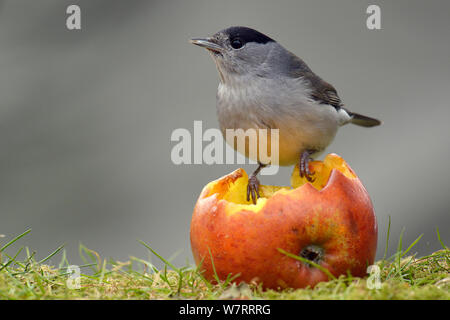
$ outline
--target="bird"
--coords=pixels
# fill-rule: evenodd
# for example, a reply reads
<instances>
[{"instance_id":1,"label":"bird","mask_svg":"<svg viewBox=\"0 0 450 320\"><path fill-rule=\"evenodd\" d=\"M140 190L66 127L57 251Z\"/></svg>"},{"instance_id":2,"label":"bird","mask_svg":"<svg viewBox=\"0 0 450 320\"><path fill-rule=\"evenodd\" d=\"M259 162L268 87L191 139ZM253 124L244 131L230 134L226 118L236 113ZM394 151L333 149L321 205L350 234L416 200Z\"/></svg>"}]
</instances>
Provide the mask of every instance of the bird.
<instances>
[{"instance_id":1,"label":"bird","mask_svg":"<svg viewBox=\"0 0 450 320\"><path fill-rule=\"evenodd\" d=\"M252 28L241 26L232 26L205 38L192 38L190 42L207 50L215 62L219 75L219 84L216 96L216 109L221 132L225 136L226 129L279 129L279 161L276 165L287 166L299 164L299 174L310 182L314 181L314 173L309 170L309 162L322 153L333 140L339 128L349 123L364 127L373 127L381 124L380 120L350 111L345 107L335 88L312 71L305 62L268 36ZM247 202L251 200L255 205L260 195L259 191L260 183L257 176L263 167L274 163L263 163L258 159L258 167L249 178L247 189ZM232 148L248 156L248 149L238 150L235 143Z\"/></svg>"}]
</instances>

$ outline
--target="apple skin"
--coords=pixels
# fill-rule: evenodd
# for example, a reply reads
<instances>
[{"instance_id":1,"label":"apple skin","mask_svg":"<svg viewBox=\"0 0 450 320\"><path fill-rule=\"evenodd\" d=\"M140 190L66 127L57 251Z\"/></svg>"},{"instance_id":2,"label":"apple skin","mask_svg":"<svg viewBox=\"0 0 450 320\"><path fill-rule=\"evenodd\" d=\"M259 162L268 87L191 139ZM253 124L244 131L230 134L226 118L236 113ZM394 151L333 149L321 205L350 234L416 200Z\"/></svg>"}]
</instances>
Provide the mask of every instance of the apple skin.
<instances>
[{"instance_id":1,"label":"apple skin","mask_svg":"<svg viewBox=\"0 0 450 320\"><path fill-rule=\"evenodd\" d=\"M201 193L194 209L190 228L191 246L195 262L199 265L206 279L214 281L216 275L223 281L230 275L238 275L234 282L255 282L267 289L300 288L313 287L318 283L329 279L325 273L317 268L288 256L277 249L282 249L287 252L308 257L325 268L335 276L350 273L354 276L361 277L366 275L367 267L374 262L377 243L377 223L372 203L366 190L356 175L342 159L336 155L327 155L341 162L350 173L346 175L336 168L329 170L325 185L319 190L308 182L292 190L284 189L274 193L266 199L258 199L258 204L235 203L227 199L227 193L239 191L231 188L240 182L245 187L248 177L243 169L239 169L207 185ZM241 188L239 192L243 192L245 198L245 188Z\"/></svg>"}]
</instances>

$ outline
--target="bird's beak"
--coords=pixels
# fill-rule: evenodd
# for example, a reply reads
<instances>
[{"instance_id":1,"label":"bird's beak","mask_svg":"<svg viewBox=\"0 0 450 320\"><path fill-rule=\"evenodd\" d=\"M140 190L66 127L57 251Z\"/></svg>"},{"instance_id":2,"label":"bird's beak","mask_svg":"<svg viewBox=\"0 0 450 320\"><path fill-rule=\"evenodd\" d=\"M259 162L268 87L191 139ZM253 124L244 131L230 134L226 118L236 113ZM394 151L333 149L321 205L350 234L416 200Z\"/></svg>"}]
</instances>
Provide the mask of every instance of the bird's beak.
<instances>
[{"instance_id":1,"label":"bird's beak","mask_svg":"<svg viewBox=\"0 0 450 320\"><path fill-rule=\"evenodd\" d=\"M211 38L202 39L200 38L196 38L190 40L191 43L207 49L216 53L220 53L224 51L224 48L221 46L213 42Z\"/></svg>"}]
</instances>

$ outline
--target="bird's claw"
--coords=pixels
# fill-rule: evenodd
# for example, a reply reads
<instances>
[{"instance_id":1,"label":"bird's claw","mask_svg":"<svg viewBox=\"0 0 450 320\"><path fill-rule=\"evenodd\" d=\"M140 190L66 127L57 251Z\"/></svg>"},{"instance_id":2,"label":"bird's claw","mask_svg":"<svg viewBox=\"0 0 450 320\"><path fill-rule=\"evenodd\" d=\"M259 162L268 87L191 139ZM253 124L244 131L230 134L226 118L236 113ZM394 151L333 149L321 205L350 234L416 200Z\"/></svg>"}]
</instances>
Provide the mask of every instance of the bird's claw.
<instances>
[{"instance_id":1,"label":"bird's claw","mask_svg":"<svg viewBox=\"0 0 450 320\"><path fill-rule=\"evenodd\" d=\"M313 178L315 172L311 172L309 168L309 163L312 159L310 157L310 153L308 152L304 152L301 156L299 170L300 176L301 178L305 177L307 181L311 183L315 181L315 178Z\"/></svg>"},{"instance_id":2,"label":"bird's claw","mask_svg":"<svg viewBox=\"0 0 450 320\"><path fill-rule=\"evenodd\" d=\"M259 198L260 197L259 190L260 183L256 176L254 176L252 175L249 179L247 189L247 201L250 201L250 196L251 196L253 204L256 204L257 198Z\"/></svg>"}]
</instances>

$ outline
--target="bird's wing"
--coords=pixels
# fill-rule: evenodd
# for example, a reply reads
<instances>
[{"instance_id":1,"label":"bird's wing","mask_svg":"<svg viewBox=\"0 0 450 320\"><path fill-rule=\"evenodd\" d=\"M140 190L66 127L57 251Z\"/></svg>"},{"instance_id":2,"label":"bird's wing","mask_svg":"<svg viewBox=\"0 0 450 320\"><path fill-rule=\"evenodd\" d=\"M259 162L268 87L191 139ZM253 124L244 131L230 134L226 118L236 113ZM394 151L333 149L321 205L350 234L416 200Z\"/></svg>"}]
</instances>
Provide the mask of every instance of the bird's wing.
<instances>
[{"instance_id":1,"label":"bird's wing","mask_svg":"<svg viewBox=\"0 0 450 320\"><path fill-rule=\"evenodd\" d=\"M321 104L326 104L334 106L336 109L340 109L343 104L337 93L336 89L330 84L323 80L318 76L307 66L305 62L290 52L289 61L290 59L289 68L289 75L294 78L301 78L309 84L311 89L310 96L313 100L317 101Z\"/></svg>"},{"instance_id":2,"label":"bird's wing","mask_svg":"<svg viewBox=\"0 0 450 320\"><path fill-rule=\"evenodd\" d=\"M283 59L287 59L286 69L283 70L283 74L289 77L296 78L300 78L308 84L310 88L310 98L316 101L320 104L325 104L333 106L338 110L342 109L351 117L350 122L357 125L367 127L379 126L382 122L380 120L366 116L351 112L343 108L343 104L337 93L336 89L330 84L323 80L318 76L307 66L305 62L290 52L286 50Z\"/></svg>"},{"instance_id":3,"label":"bird's wing","mask_svg":"<svg viewBox=\"0 0 450 320\"><path fill-rule=\"evenodd\" d=\"M336 89L330 84L326 82L319 77L313 73L309 74L303 75L304 81L309 81L312 85L312 91L310 92L311 98L312 98L322 104L326 104L334 106L338 110L343 104L337 93Z\"/></svg>"}]
</instances>

